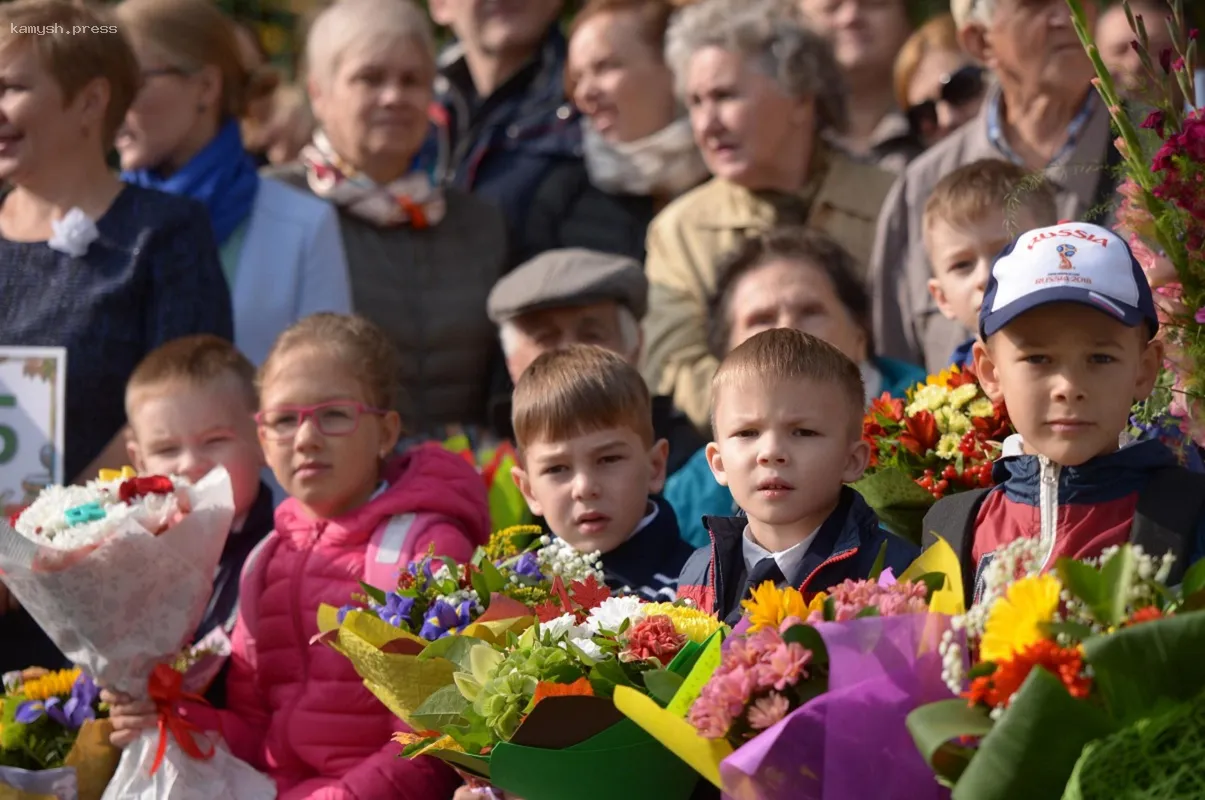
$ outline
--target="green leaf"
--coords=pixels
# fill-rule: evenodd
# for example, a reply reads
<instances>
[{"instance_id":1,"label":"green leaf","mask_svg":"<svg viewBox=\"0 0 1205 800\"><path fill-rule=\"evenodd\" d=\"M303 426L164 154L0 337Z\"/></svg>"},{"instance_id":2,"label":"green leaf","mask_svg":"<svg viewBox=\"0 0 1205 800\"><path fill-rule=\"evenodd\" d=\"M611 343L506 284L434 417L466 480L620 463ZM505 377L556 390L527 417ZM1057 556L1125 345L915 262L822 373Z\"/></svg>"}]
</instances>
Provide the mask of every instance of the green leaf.
<instances>
[{"instance_id":1,"label":"green leaf","mask_svg":"<svg viewBox=\"0 0 1205 800\"><path fill-rule=\"evenodd\" d=\"M934 593L944 588L947 580L947 576L939 572L925 573L917 577L913 582L918 582L926 586L926 603L931 598Z\"/></svg>"},{"instance_id":2,"label":"green leaf","mask_svg":"<svg viewBox=\"0 0 1205 800\"><path fill-rule=\"evenodd\" d=\"M812 653L811 666L818 668L828 665L829 659L825 642L817 630L810 625L803 624L791 626L782 636L785 642L799 644Z\"/></svg>"},{"instance_id":3,"label":"green leaf","mask_svg":"<svg viewBox=\"0 0 1205 800\"><path fill-rule=\"evenodd\" d=\"M360 585L369 599L381 605L385 605L387 598L387 593L384 591L361 581Z\"/></svg>"},{"instance_id":4,"label":"green leaf","mask_svg":"<svg viewBox=\"0 0 1205 800\"><path fill-rule=\"evenodd\" d=\"M1187 569L1181 582L1181 595L1185 598L1205 590L1205 558L1198 561Z\"/></svg>"},{"instance_id":5,"label":"green leaf","mask_svg":"<svg viewBox=\"0 0 1205 800\"><path fill-rule=\"evenodd\" d=\"M495 566L492 562L486 560L480 565L481 569L481 574L485 580L487 591L483 596L487 597L490 593L500 591L506 587L507 581L503 575Z\"/></svg>"},{"instance_id":6,"label":"green leaf","mask_svg":"<svg viewBox=\"0 0 1205 800\"><path fill-rule=\"evenodd\" d=\"M1130 595L1136 575L1136 558L1133 548L1128 544L1123 546L1100 568L1104 595L1100 612L1108 616L1097 620L1108 626L1120 625L1126 618Z\"/></svg>"},{"instance_id":7,"label":"green leaf","mask_svg":"<svg viewBox=\"0 0 1205 800\"><path fill-rule=\"evenodd\" d=\"M1106 600L1105 583L1100 571L1088 564L1070 559L1062 558L1057 561L1056 570L1061 581L1070 593L1084 603L1097 621L1108 625L1097 615L1102 613L1107 614L1110 605Z\"/></svg>"},{"instance_id":8,"label":"green leaf","mask_svg":"<svg viewBox=\"0 0 1205 800\"><path fill-rule=\"evenodd\" d=\"M1051 637L1066 633L1076 644L1094 635L1092 628L1085 624L1071 621L1058 623L1042 622L1038 623L1039 630L1044 634Z\"/></svg>"},{"instance_id":9,"label":"green leaf","mask_svg":"<svg viewBox=\"0 0 1205 800\"><path fill-rule=\"evenodd\" d=\"M668 705L684 681L684 677L676 673L663 669L655 669L643 674L645 687L652 698L657 701L663 706Z\"/></svg>"},{"instance_id":10,"label":"green leaf","mask_svg":"<svg viewBox=\"0 0 1205 800\"><path fill-rule=\"evenodd\" d=\"M1090 703L1073 698L1059 680L1042 667L1032 670L1006 712L984 737L976 753L958 780L953 792L953 800L1016 800L1020 798L1060 798L1085 744L1116 731L1117 727L1103 710Z\"/></svg>"},{"instance_id":11,"label":"green leaf","mask_svg":"<svg viewBox=\"0 0 1205 800\"><path fill-rule=\"evenodd\" d=\"M859 611L853 619L871 618L880 616L880 612L878 608L874 606L867 606Z\"/></svg>"},{"instance_id":12,"label":"green leaf","mask_svg":"<svg viewBox=\"0 0 1205 800\"><path fill-rule=\"evenodd\" d=\"M1113 716L1124 724L1148 717L1160 704L1187 701L1201 690L1201 665L1205 663L1205 612L1183 614L1143 623L1105 635L1090 638L1083 643L1086 662L1092 666L1096 685Z\"/></svg>"},{"instance_id":13,"label":"green leaf","mask_svg":"<svg viewBox=\"0 0 1205 800\"><path fill-rule=\"evenodd\" d=\"M473 647L477 645L487 645L484 641L472 637L460 635L451 635L434 641L425 647L418 656L418 660L427 660L435 658L442 658L455 664L460 672L472 672L469 659L469 655Z\"/></svg>"},{"instance_id":14,"label":"green leaf","mask_svg":"<svg viewBox=\"0 0 1205 800\"><path fill-rule=\"evenodd\" d=\"M912 711L906 718L906 725L919 751L938 776L947 781L956 782L966 766L970 756L961 759L959 751L966 751L951 744L951 740L965 736L982 737L992 730L993 722L985 709L969 707L965 699L950 699L927 704Z\"/></svg>"},{"instance_id":15,"label":"green leaf","mask_svg":"<svg viewBox=\"0 0 1205 800\"><path fill-rule=\"evenodd\" d=\"M1194 593L1190 596L1185 597L1179 605L1178 610L1181 613L1205 610L1205 589Z\"/></svg>"},{"instance_id":16,"label":"green leaf","mask_svg":"<svg viewBox=\"0 0 1205 800\"><path fill-rule=\"evenodd\" d=\"M590 670L589 679L596 696L612 697L615 686L620 685L637 688L629 678L617 660L607 660L596 663Z\"/></svg>"},{"instance_id":17,"label":"green leaf","mask_svg":"<svg viewBox=\"0 0 1205 800\"><path fill-rule=\"evenodd\" d=\"M979 677L984 677L993 675L997 668L996 662L984 661L973 666L967 673L967 680L973 680Z\"/></svg>"},{"instance_id":18,"label":"green leaf","mask_svg":"<svg viewBox=\"0 0 1205 800\"><path fill-rule=\"evenodd\" d=\"M885 540L881 546L869 572L868 579L873 582L877 582L884 569L888 542Z\"/></svg>"},{"instance_id":19,"label":"green leaf","mask_svg":"<svg viewBox=\"0 0 1205 800\"><path fill-rule=\"evenodd\" d=\"M448 685L439 689L432 694L412 713L411 718L416 727L427 730L441 730L462 722L465 709L471 704L460 693L455 685Z\"/></svg>"},{"instance_id":20,"label":"green leaf","mask_svg":"<svg viewBox=\"0 0 1205 800\"><path fill-rule=\"evenodd\" d=\"M473 589L482 603L483 607L488 608L489 602L491 595L487 579L481 571L474 571L471 575L470 581Z\"/></svg>"}]
</instances>

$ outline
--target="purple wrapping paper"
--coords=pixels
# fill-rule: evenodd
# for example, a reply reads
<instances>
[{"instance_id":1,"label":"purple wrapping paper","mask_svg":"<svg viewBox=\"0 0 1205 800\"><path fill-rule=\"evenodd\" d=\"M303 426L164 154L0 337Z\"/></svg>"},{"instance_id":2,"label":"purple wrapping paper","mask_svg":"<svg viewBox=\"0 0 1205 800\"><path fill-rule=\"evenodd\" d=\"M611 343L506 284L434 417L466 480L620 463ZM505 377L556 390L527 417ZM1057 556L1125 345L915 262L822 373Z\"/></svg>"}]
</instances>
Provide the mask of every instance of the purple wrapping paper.
<instances>
[{"instance_id":1,"label":"purple wrapping paper","mask_svg":"<svg viewBox=\"0 0 1205 800\"><path fill-rule=\"evenodd\" d=\"M907 714L920 705L953 697L941 678L942 661L937 647L949 621L945 615L913 614L894 617L860 619L842 623L820 623L815 626L827 645L831 666L828 692L801 707L724 760L720 766L726 797L736 800L935 800L950 796L947 790L938 785L904 724Z\"/></svg>"}]
</instances>

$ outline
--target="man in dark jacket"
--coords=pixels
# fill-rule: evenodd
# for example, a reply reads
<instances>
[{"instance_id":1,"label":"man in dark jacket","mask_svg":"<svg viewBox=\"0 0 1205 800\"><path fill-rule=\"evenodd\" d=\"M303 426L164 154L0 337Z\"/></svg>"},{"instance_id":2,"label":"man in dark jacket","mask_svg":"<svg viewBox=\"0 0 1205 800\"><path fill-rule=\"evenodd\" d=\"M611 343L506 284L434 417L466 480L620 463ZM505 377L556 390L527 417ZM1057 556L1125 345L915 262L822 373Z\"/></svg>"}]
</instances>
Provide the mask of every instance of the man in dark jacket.
<instances>
[{"instance_id":1,"label":"man in dark jacket","mask_svg":"<svg viewBox=\"0 0 1205 800\"><path fill-rule=\"evenodd\" d=\"M513 264L535 255L551 240L567 246L585 244L572 235L583 220L567 218L588 214L596 218L597 204L577 202L549 225L556 231L533 231L527 216L542 185L555 173L564 177L563 167L584 167L579 114L565 98L563 74L568 45L557 24L564 0L530 0L489 5L476 0L430 0L432 19L452 30L458 41L441 56L437 89L440 104L435 122L441 138L438 170L450 184L490 200L502 209L508 220ZM596 227L609 225L609 218L586 221Z\"/></svg>"},{"instance_id":2,"label":"man in dark jacket","mask_svg":"<svg viewBox=\"0 0 1205 800\"><path fill-rule=\"evenodd\" d=\"M548 251L524 263L495 284L486 305L490 318L498 326L510 381L517 383L525 368L546 351L574 344L596 344L618 353L635 366L642 348L640 321L647 309L648 283L641 265L630 258L582 249L562 249ZM667 473L673 474L705 441L667 396L652 397L653 426L656 437L666 439L670 446ZM512 441L509 390L496 398L490 413L495 435Z\"/></svg>"}]
</instances>

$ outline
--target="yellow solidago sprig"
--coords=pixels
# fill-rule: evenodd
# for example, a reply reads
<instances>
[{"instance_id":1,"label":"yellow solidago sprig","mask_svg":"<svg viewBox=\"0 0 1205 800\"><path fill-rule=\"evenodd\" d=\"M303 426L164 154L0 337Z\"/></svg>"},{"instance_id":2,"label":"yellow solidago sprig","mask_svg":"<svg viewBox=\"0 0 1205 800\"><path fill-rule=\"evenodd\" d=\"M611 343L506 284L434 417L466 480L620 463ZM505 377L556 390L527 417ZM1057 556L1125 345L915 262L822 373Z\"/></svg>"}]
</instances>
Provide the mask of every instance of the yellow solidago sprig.
<instances>
[{"instance_id":1,"label":"yellow solidago sprig","mask_svg":"<svg viewBox=\"0 0 1205 800\"><path fill-rule=\"evenodd\" d=\"M484 547L485 554L492 562L496 563L502 560L518 556L528 549L531 543L542 535L542 531L539 526L531 525L517 525L498 530L491 535L489 541Z\"/></svg>"},{"instance_id":2,"label":"yellow solidago sprig","mask_svg":"<svg viewBox=\"0 0 1205 800\"><path fill-rule=\"evenodd\" d=\"M664 615L670 618L677 633L686 636L688 640L701 644L723 624L715 616L693 607L664 602L647 604L643 609L646 613L646 618L651 616Z\"/></svg>"}]
</instances>

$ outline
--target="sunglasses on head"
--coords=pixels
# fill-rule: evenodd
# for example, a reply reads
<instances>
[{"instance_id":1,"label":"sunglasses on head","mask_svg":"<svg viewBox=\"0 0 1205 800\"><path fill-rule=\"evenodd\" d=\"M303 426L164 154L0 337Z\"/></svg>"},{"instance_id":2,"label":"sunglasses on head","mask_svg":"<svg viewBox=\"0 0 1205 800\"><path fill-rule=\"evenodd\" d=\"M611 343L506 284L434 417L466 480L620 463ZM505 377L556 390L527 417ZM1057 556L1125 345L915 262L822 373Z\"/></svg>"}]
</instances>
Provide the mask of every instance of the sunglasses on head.
<instances>
[{"instance_id":1,"label":"sunglasses on head","mask_svg":"<svg viewBox=\"0 0 1205 800\"><path fill-rule=\"evenodd\" d=\"M967 65L950 74L942 76L938 99L929 99L908 108L906 114L912 130L918 133L937 125L937 102L945 102L952 106L962 106L979 98L983 90L983 69L975 65Z\"/></svg>"}]
</instances>

